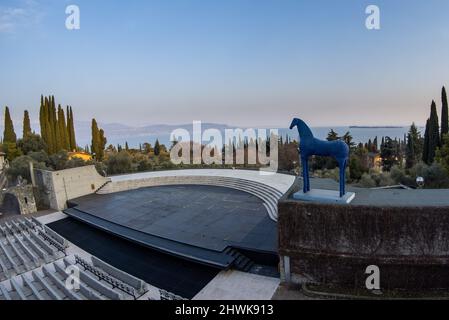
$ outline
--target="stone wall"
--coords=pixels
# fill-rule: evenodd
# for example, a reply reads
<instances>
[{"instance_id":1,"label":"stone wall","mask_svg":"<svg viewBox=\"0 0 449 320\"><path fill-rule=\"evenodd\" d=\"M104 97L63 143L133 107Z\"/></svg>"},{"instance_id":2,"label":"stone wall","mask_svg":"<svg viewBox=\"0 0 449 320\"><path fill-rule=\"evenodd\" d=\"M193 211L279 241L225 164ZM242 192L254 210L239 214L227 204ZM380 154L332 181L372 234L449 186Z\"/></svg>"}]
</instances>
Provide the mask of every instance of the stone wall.
<instances>
[{"instance_id":1,"label":"stone wall","mask_svg":"<svg viewBox=\"0 0 449 320\"><path fill-rule=\"evenodd\" d=\"M41 198L42 203L50 208L57 210L64 210L67 206L66 201L85 195L94 193L105 184L110 181L110 179L99 175L95 168L92 164L91 166L87 166L57 171L48 171L35 169L35 180L40 192L39 200Z\"/></svg>"},{"instance_id":2,"label":"stone wall","mask_svg":"<svg viewBox=\"0 0 449 320\"><path fill-rule=\"evenodd\" d=\"M380 269L382 288L397 289L449 288L449 207L392 207L351 205L345 206L299 202L290 199L291 194L296 190L292 189L278 202L279 250L283 264L283 278L292 281L306 280L323 284L354 288L364 288L367 276L365 272L368 265L377 265Z\"/></svg>"},{"instance_id":3,"label":"stone wall","mask_svg":"<svg viewBox=\"0 0 449 320\"><path fill-rule=\"evenodd\" d=\"M35 213L37 210L33 187L32 185L26 185L22 186L17 186L9 188L1 192L0 195L1 211L7 214L28 214ZM13 206L17 206L17 208L13 208ZM11 212L16 210L19 212Z\"/></svg>"}]
</instances>

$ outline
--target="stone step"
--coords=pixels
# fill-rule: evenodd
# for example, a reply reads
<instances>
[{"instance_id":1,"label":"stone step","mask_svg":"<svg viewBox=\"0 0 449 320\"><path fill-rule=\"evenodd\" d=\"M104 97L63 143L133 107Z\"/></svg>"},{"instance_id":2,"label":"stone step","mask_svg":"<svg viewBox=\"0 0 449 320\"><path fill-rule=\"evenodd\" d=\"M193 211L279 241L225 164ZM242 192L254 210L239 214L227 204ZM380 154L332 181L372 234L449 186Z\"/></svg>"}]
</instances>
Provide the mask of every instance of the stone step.
<instances>
[{"instance_id":1,"label":"stone step","mask_svg":"<svg viewBox=\"0 0 449 320\"><path fill-rule=\"evenodd\" d=\"M236 270L247 272L251 269L254 264L254 262L250 259L241 253L236 249L232 247L227 247L223 252L229 255L230 255L235 258L233 265Z\"/></svg>"}]
</instances>

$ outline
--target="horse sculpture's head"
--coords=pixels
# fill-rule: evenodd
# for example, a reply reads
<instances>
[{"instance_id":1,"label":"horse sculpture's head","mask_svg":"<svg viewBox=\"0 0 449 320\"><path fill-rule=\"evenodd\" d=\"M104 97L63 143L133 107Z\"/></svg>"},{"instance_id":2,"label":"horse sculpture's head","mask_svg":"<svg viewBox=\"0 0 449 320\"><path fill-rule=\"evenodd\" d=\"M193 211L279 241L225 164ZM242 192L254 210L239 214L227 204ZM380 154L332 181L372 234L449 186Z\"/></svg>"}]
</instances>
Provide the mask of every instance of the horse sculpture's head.
<instances>
[{"instance_id":1,"label":"horse sculpture's head","mask_svg":"<svg viewBox=\"0 0 449 320\"><path fill-rule=\"evenodd\" d=\"M298 132L301 138L307 138L305 137L313 138L313 133L304 121L298 118L294 118L290 126L290 129L292 129L297 126Z\"/></svg>"},{"instance_id":2,"label":"horse sculpture's head","mask_svg":"<svg viewBox=\"0 0 449 320\"><path fill-rule=\"evenodd\" d=\"M300 124L301 120L297 118L294 118L292 121L291 126L290 124L290 129L292 129Z\"/></svg>"}]
</instances>

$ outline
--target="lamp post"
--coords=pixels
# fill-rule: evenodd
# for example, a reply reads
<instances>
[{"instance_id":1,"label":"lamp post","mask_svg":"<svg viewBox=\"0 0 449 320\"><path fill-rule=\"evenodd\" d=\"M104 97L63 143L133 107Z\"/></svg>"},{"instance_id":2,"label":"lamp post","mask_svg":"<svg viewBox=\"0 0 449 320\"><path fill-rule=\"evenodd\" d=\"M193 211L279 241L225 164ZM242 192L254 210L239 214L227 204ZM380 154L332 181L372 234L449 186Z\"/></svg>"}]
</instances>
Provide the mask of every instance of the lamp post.
<instances>
[{"instance_id":1,"label":"lamp post","mask_svg":"<svg viewBox=\"0 0 449 320\"><path fill-rule=\"evenodd\" d=\"M416 179L416 183L419 189L422 189L424 186L424 182L425 184L424 178L420 176L419 175Z\"/></svg>"}]
</instances>

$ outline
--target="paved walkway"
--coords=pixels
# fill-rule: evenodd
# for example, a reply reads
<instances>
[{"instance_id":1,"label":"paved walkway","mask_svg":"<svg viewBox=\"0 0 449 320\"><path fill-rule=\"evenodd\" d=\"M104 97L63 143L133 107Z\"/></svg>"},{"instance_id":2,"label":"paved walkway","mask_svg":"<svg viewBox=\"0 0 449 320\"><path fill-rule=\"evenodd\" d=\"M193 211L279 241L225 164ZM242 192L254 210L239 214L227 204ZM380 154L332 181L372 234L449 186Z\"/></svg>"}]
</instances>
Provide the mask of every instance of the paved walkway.
<instances>
[{"instance_id":1,"label":"paved walkway","mask_svg":"<svg viewBox=\"0 0 449 320\"><path fill-rule=\"evenodd\" d=\"M222 271L201 290L192 300L271 300L279 285L280 281L278 278L273 278L232 270L225 271Z\"/></svg>"},{"instance_id":2,"label":"paved walkway","mask_svg":"<svg viewBox=\"0 0 449 320\"><path fill-rule=\"evenodd\" d=\"M363 188L347 185L347 191L351 191L356 193L355 199L351 203L351 205L379 206L382 207L449 207L449 189L377 189ZM321 189L338 190L340 185L335 180L329 179L311 178L310 180L311 188ZM300 180L300 188L302 188L302 180Z\"/></svg>"}]
</instances>

